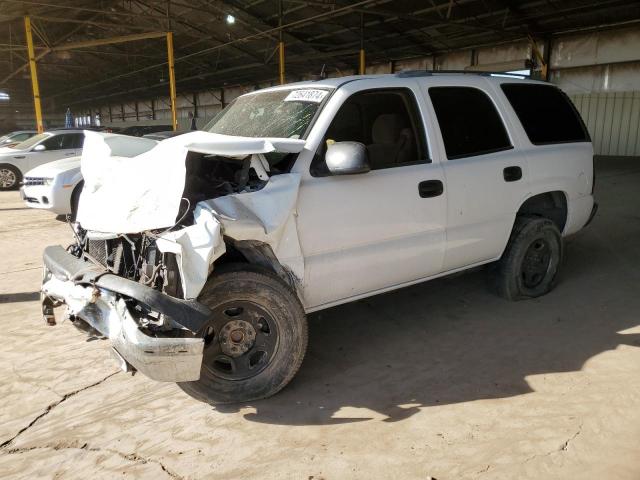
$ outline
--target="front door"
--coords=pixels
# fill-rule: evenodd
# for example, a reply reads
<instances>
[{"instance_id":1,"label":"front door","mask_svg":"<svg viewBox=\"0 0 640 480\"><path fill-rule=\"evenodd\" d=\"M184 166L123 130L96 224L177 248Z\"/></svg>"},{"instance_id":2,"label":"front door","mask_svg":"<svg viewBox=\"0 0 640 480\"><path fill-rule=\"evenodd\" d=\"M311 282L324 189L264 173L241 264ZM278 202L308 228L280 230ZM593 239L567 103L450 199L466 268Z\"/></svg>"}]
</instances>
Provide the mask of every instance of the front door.
<instances>
[{"instance_id":1,"label":"front door","mask_svg":"<svg viewBox=\"0 0 640 480\"><path fill-rule=\"evenodd\" d=\"M80 155L84 136L84 133L66 133L55 135L40 143L46 148L42 151L32 151L27 154L28 164L28 169L32 169L40 165L64 158Z\"/></svg>"},{"instance_id":2,"label":"front door","mask_svg":"<svg viewBox=\"0 0 640 480\"><path fill-rule=\"evenodd\" d=\"M429 160L424 130L414 91L410 87L378 90L367 90L355 93L344 102L335 116L311 165L311 175L303 178L298 199L298 232L305 263L305 305L311 309L398 286L441 272L444 252L446 203L443 172L440 165ZM340 176L330 175L324 162L326 142L357 141L366 145L372 170L368 173Z\"/></svg>"}]
</instances>

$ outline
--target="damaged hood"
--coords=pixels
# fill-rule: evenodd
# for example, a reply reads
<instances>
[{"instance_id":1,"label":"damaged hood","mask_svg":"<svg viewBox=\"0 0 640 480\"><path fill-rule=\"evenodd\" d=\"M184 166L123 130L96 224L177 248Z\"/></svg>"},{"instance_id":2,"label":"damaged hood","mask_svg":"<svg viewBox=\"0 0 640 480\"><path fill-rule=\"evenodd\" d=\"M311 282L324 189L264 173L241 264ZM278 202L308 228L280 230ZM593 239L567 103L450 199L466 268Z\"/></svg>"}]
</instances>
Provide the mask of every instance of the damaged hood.
<instances>
[{"instance_id":1,"label":"damaged hood","mask_svg":"<svg viewBox=\"0 0 640 480\"><path fill-rule=\"evenodd\" d=\"M118 233L135 233L147 230L171 227L175 223L184 189L186 171L185 160L189 151L241 159L248 155L273 152L298 153L304 148L305 140L294 139L237 137L198 131L177 136L152 145L139 143L140 138L86 131L81 163L81 168L85 183L81 196L77 218L85 229L99 232Z\"/></svg>"}]
</instances>

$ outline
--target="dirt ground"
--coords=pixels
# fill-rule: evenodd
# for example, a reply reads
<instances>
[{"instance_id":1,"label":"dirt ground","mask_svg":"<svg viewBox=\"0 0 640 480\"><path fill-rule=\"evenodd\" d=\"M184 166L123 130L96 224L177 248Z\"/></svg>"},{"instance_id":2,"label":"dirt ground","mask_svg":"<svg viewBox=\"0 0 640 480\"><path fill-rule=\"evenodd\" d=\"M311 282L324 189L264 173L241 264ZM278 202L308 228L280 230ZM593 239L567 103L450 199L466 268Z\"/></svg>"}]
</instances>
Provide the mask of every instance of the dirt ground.
<instances>
[{"instance_id":1,"label":"dirt ground","mask_svg":"<svg viewBox=\"0 0 640 480\"><path fill-rule=\"evenodd\" d=\"M597 195L601 209L592 226L568 241L563 275L556 290L542 299L513 303L498 299L487 290L483 271L442 279L332 309L310 317L310 345L303 367L292 383L276 397L247 405L215 408L192 399L177 387L117 371L105 341L89 341L69 323L47 328L38 313L41 254L44 245L71 242L70 229L47 213L24 208L16 192L0 193L0 322L1 328L0 375L0 478L110 479L114 478L335 479L524 479L640 479L640 162L608 158L598 164Z\"/></svg>"}]
</instances>

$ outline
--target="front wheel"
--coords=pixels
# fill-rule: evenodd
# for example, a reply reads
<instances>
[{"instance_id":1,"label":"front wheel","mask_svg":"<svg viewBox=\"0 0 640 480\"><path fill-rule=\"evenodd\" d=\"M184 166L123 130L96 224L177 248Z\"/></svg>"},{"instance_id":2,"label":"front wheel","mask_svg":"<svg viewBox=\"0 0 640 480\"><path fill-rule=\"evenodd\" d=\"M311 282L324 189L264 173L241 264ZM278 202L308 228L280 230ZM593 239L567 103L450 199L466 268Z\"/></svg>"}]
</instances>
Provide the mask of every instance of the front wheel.
<instances>
[{"instance_id":1,"label":"front wheel","mask_svg":"<svg viewBox=\"0 0 640 480\"><path fill-rule=\"evenodd\" d=\"M289 383L301 365L306 350L308 333L307 323L303 308L294 292L285 282L268 271L242 264L231 267L223 267L209 279L198 300L213 311L213 320L199 334L206 340L200 379L194 382L184 382L179 385L185 392L198 399L210 403L231 403L255 400L273 395Z\"/></svg>"},{"instance_id":2,"label":"front wheel","mask_svg":"<svg viewBox=\"0 0 640 480\"><path fill-rule=\"evenodd\" d=\"M517 300L538 297L547 293L553 289L562 260L563 248L561 233L555 223L548 219L539 217L528 217L524 216L517 218L507 247L502 257L496 266L495 281L497 293L504 298L510 300Z\"/></svg>"},{"instance_id":3,"label":"front wheel","mask_svg":"<svg viewBox=\"0 0 640 480\"><path fill-rule=\"evenodd\" d=\"M0 191L13 190L18 188L22 179L22 175L18 169L12 165L0 165Z\"/></svg>"}]
</instances>

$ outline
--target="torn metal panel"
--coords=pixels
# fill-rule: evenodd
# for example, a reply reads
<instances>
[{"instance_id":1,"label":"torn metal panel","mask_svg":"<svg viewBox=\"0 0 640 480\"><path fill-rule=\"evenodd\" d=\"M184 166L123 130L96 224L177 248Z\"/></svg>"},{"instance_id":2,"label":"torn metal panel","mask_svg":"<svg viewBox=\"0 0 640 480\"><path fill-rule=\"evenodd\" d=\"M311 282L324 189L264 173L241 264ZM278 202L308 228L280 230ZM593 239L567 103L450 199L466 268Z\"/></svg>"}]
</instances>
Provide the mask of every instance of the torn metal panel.
<instances>
[{"instance_id":1,"label":"torn metal panel","mask_svg":"<svg viewBox=\"0 0 640 480\"><path fill-rule=\"evenodd\" d=\"M217 213L223 215L223 222L225 226L225 234L237 240L251 239L264 241L274 247L279 240L282 228L291 214L296 204L301 175L293 173L272 176L266 185L260 191L228 195L205 201L200 203L208 206Z\"/></svg>"},{"instance_id":2,"label":"torn metal panel","mask_svg":"<svg viewBox=\"0 0 640 480\"><path fill-rule=\"evenodd\" d=\"M173 252L177 257L183 292L186 299L193 299L197 297L204 286L215 260L226 252L226 248L221 233L221 225L212 212L203 205L198 203L194 212L194 224L180 230L163 234L155 243L161 252Z\"/></svg>"},{"instance_id":3,"label":"torn metal panel","mask_svg":"<svg viewBox=\"0 0 640 480\"><path fill-rule=\"evenodd\" d=\"M298 279L302 279L304 275L304 264L296 226L295 217L299 186L301 175L292 173L272 176L265 187L255 192L229 195L206 201L200 202L216 212L223 225L224 235L238 241L245 240L255 240L263 242L269 245L282 265L288 268Z\"/></svg>"},{"instance_id":4,"label":"torn metal panel","mask_svg":"<svg viewBox=\"0 0 640 480\"><path fill-rule=\"evenodd\" d=\"M258 191L234 194L198 203L194 215L194 224L183 229L161 235L156 244L160 251L176 253L178 259L183 290L186 299L197 298L205 284L214 263L226 250L222 235L237 241L251 240L261 242L270 246L278 261L298 279L303 279L304 264L298 238L294 215L300 179L299 174L284 174L271 177L264 188Z\"/></svg>"}]
</instances>

